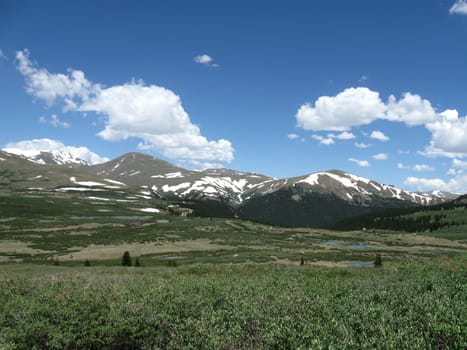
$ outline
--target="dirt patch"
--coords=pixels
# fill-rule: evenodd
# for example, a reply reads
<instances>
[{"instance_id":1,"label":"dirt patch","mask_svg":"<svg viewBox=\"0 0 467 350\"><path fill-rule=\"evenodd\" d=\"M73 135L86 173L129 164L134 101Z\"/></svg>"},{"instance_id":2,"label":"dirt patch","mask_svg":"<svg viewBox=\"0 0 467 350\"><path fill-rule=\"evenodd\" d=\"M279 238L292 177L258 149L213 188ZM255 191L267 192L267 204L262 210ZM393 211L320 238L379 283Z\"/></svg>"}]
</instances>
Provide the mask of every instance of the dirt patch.
<instances>
[{"instance_id":1,"label":"dirt patch","mask_svg":"<svg viewBox=\"0 0 467 350\"><path fill-rule=\"evenodd\" d=\"M0 243L0 252L10 254L26 254L30 255L41 254L53 253L56 251L51 251L39 249L32 248L28 245L32 245L32 242L28 242L12 240L2 240Z\"/></svg>"},{"instance_id":2,"label":"dirt patch","mask_svg":"<svg viewBox=\"0 0 467 350\"><path fill-rule=\"evenodd\" d=\"M312 266L331 267L347 267L349 262L347 261L331 261L319 260L316 260L312 261L305 261L305 266ZM296 261L288 259L280 259L276 258L276 260L270 263L274 264L285 265L300 265L300 261Z\"/></svg>"},{"instance_id":3,"label":"dirt patch","mask_svg":"<svg viewBox=\"0 0 467 350\"><path fill-rule=\"evenodd\" d=\"M93 260L101 260L118 259L122 257L124 251L128 251L134 257L148 254L174 253L196 251L206 251L231 249L235 249L234 247L225 245L212 244L210 239L197 239L195 240L190 240L174 242L157 242L133 243L114 245L92 245L85 247L76 247L68 249L70 250L80 250L66 255L59 256L59 260L70 261L76 260L81 261L86 259Z\"/></svg>"}]
</instances>

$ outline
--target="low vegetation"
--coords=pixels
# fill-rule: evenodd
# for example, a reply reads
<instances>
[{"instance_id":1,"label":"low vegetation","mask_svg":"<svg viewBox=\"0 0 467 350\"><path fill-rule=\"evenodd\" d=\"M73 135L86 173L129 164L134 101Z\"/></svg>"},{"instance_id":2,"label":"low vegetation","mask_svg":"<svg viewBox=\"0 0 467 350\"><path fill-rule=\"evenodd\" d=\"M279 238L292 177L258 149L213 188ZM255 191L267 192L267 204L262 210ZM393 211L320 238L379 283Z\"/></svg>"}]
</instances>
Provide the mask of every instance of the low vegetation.
<instances>
[{"instance_id":1,"label":"low vegetation","mask_svg":"<svg viewBox=\"0 0 467 350\"><path fill-rule=\"evenodd\" d=\"M466 231L450 236L439 231L419 233L379 229L337 231L303 228L282 228L229 218L184 217L140 210L148 207L161 209L162 205L157 199L130 202L98 200L93 193L42 195L26 192L0 197L0 343L0 349L322 349L465 349L467 345L467 277ZM454 216L445 210L446 218Z\"/></svg>"}]
</instances>

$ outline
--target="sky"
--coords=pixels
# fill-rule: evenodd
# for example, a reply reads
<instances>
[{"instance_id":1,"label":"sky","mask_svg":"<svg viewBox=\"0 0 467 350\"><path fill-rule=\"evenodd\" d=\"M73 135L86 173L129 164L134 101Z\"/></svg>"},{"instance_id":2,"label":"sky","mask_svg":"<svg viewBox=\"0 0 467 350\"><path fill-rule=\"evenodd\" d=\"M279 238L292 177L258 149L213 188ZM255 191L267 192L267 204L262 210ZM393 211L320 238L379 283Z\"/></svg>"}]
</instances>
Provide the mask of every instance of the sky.
<instances>
[{"instance_id":1,"label":"sky","mask_svg":"<svg viewBox=\"0 0 467 350\"><path fill-rule=\"evenodd\" d=\"M257 0L51 1L1 0L0 5L0 148L44 149L48 147L67 147L91 163L101 162L129 152L143 152L190 169L220 166L282 178L335 169L339 169L384 183L415 191L444 190L457 193L467 193L467 2L463 0Z\"/></svg>"}]
</instances>

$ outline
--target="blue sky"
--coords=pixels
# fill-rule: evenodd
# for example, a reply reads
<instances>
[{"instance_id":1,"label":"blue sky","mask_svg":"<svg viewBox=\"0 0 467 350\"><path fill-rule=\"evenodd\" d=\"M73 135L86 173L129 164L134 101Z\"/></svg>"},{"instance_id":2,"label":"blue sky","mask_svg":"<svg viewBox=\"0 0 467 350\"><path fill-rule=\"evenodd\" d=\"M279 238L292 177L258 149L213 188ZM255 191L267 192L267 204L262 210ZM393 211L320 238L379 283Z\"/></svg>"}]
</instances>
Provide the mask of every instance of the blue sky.
<instances>
[{"instance_id":1,"label":"blue sky","mask_svg":"<svg viewBox=\"0 0 467 350\"><path fill-rule=\"evenodd\" d=\"M31 140L46 139L62 142L65 146L84 147L83 156L95 161L102 157L113 158L130 151L142 151L188 168L220 165L239 170L256 172L278 177L290 177L330 169L340 169L410 190L444 189L454 192L467 192L467 17L467 3L454 0L403 0L229 1L13 1L0 2L0 113L2 120L0 147L40 147Z\"/></svg>"}]
</instances>

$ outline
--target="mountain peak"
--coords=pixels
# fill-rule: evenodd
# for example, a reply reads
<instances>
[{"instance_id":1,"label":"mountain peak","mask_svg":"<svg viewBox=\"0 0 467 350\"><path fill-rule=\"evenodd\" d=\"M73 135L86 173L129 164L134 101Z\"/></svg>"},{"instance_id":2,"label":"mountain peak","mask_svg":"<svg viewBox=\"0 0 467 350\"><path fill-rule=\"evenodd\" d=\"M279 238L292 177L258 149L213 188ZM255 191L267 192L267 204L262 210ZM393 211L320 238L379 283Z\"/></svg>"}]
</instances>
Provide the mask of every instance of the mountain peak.
<instances>
[{"instance_id":1,"label":"mountain peak","mask_svg":"<svg viewBox=\"0 0 467 350\"><path fill-rule=\"evenodd\" d=\"M109 159L104 158L91 151L85 147L81 147L65 146L62 142L45 138L6 144L7 145L2 150L8 153L18 155L28 160L38 164L54 164L72 166L78 166L89 165L103 162Z\"/></svg>"}]
</instances>

